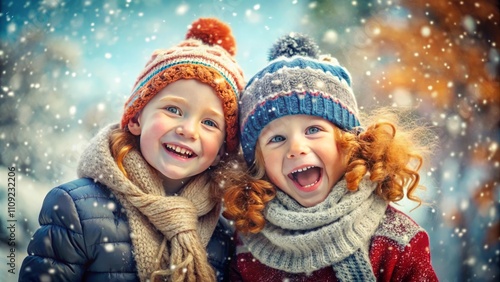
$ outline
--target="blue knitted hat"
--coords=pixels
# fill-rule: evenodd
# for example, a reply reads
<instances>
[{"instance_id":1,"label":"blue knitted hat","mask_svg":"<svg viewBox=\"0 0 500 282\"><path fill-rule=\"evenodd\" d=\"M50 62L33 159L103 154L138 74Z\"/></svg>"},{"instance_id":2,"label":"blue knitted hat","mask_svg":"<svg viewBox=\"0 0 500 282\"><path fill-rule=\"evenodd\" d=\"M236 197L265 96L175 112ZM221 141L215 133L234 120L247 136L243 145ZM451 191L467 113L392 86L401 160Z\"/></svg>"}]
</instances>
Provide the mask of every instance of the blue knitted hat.
<instances>
[{"instance_id":1,"label":"blue knitted hat","mask_svg":"<svg viewBox=\"0 0 500 282\"><path fill-rule=\"evenodd\" d=\"M262 129L273 120L284 116L301 114L317 116L328 120L343 130L350 130L360 125L358 117L358 106L351 87L351 78L349 72L338 64L337 60L328 56L320 57L317 45L308 37L300 34L292 33L279 39L270 50L269 64L251 78L241 96L240 105L240 125L241 143L245 159L248 164L252 164L255 157L255 146Z\"/></svg>"}]
</instances>

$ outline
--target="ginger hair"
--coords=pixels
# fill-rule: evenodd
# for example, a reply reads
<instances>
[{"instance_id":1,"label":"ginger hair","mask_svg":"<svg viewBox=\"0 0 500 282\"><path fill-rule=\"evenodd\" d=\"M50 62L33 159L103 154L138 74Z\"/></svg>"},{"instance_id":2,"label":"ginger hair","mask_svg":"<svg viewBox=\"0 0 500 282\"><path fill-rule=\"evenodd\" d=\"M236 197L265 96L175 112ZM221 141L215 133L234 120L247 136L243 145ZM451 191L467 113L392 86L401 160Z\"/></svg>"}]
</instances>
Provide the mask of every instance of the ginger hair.
<instances>
[{"instance_id":1,"label":"ginger hair","mask_svg":"<svg viewBox=\"0 0 500 282\"><path fill-rule=\"evenodd\" d=\"M128 174L123 165L123 161L126 155L133 149L140 150L139 141L139 136L135 136L126 129L115 128L111 133L110 142L111 152L121 172L128 178Z\"/></svg>"},{"instance_id":2,"label":"ginger hair","mask_svg":"<svg viewBox=\"0 0 500 282\"><path fill-rule=\"evenodd\" d=\"M372 113L368 118L373 121L364 131L343 131L336 127L334 131L335 140L347 166L344 177L349 191L356 191L361 180L367 175L371 181L377 184L375 193L383 199L389 202L397 202L405 197L418 203L417 207L422 204L422 200L415 194L419 186L420 177L419 172L433 142L429 142L428 128L411 123L406 126L401 126L397 113L390 109L384 108ZM227 188L224 197L225 206L224 217L234 221L235 227L240 233L257 233L263 229L266 221L263 212L268 202L275 198L276 188L266 177L263 159L259 144L256 144L256 160L253 166L240 179L240 183Z\"/></svg>"},{"instance_id":3,"label":"ginger hair","mask_svg":"<svg viewBox=\"0 0 500 282\"><path fill-rule=\"evenodd\" d=\"M275 197L276 189L274 185L266 179L264 163L263 157L258 143L256 146L256 155L255 164L246 172L244 172L236 178L239 181L228 187L224 193L224 201L225 209L223 213L224 217L234 221L235 228L239 231L245 233L257 233L265 226L265 220L263 211L269 201Z\"/></svg>"}]
</instances>

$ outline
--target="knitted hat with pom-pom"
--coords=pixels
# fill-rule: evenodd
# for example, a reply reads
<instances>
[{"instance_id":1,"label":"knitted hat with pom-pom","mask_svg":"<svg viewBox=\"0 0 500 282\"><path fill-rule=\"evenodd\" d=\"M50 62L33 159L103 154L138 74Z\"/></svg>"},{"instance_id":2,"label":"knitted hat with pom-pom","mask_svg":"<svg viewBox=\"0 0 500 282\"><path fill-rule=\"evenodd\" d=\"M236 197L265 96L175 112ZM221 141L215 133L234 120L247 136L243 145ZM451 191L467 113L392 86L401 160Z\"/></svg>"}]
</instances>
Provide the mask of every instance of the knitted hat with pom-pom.
<instances>
[{"instance_id":1,"label":"knitted hat with pom-pom","mask_svg":"<svg viewBox=\"0 0 500 282\"><path fill-rule=\"evenodd\" d=\"M252 78L251 78L242 94L240 102L240 125L241 143L245 159L248 164L252 164L255 157L255 146L262 129L273 120L288 115L296 115L300 114L317 116L327 120L344 130L350 130L359 125L357 101L352 91L350 74L346 69L339 65L336 59L328 56L319 56L318 46L308 36L292 33L279 39L270 50L269 64Z\"/></svg>"},{"instance_id":2,"label":"knitted hat with pom-pom","mask_svg":"<svg viewBox=\"0 0 500 282\"><path fill-rule=\"evenodd\" d=\"M137 79L130 97L125 104L124 111L121 122L121 128L126 128L130 120L135 117L156 94L169 84L181 79L195 79L212 87L222 103L226 125L226 151L235 152L238 147L238 96L244 85L243 73L233 57L236 51L235 41L230 28L222 22L213 18L201 18L192 23L186 35L186 40L171 48L156 50Z\"/></svg>"}]
</instances>

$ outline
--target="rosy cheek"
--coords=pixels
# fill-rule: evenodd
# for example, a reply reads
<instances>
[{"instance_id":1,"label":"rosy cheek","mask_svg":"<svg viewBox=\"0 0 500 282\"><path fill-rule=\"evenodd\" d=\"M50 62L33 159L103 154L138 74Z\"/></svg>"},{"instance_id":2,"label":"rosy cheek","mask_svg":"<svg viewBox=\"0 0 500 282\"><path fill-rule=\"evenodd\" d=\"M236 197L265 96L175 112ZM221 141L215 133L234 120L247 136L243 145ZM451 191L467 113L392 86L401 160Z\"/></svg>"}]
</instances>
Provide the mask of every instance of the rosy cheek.
<instances>
[{"instance_id":1,"label":"rosy cheek","mask_svg":"<svg viewBox=\"0 0 500 282\"><path fill-rule=\"evenodd\" d=\"M204 147L207 149L206 153L208 154L206 155L214 156L214 159L216 156L219 152L220 146L216 146L218 145L214 143L209 143L209 145Z\"/></svg>"},{"instance_id":2,"label":"rosy cheek","mask_svg":"<svg viewBox=\"0 0 500 282\"><path fill-rule=\"evenodd\" d=\"M155 118L151 124L151 130L153 130L155 132L163 132L169 127L168 124L168 123L161 119ZM170 127L172 127L171 125Z\"/></svg>"},{"instance_id":3,"label":"rosy cheek","mask_svg":"<svg viewBox=\"0 0 500 282\"><path fill-rule=\"evenodd\" d=\"M164 132L165 126L164 124L160 123L156 123L154 124L153 124L151 128L153 131L154 132L161 133L159 132Z\"/></svg>"}]
</instances>

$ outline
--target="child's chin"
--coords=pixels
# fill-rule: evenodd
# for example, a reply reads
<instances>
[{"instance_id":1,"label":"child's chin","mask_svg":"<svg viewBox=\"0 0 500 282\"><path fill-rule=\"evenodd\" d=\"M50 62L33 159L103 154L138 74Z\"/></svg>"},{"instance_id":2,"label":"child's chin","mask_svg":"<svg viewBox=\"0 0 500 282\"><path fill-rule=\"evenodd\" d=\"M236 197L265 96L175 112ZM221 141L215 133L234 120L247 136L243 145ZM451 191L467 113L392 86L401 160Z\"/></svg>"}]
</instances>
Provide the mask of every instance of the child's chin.
<instances>
[{"instance_id":1,"label":"child's chin","mask_svg":"<svg viewBox=\"0 0 500 282\"><path fill-rule=\"evenodd\" d=\"M324 201L324 198L320 198L322 199L310 199L304 200L306 199L301 199L300 201L296 201L304 207L311 207L315 206L320 203Z\"/></svg>"}]
</instances>

